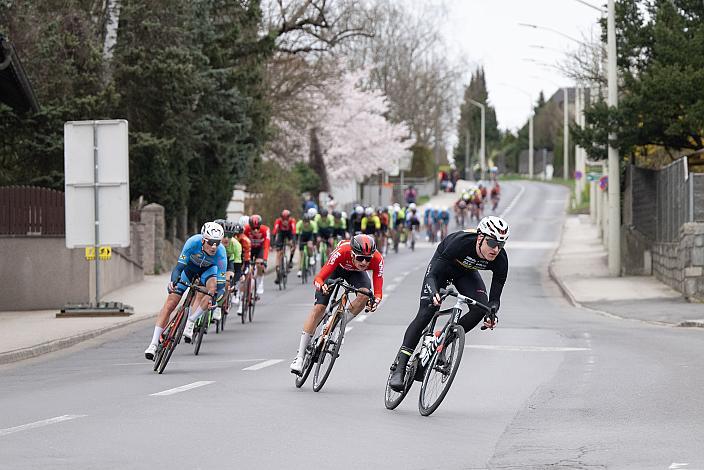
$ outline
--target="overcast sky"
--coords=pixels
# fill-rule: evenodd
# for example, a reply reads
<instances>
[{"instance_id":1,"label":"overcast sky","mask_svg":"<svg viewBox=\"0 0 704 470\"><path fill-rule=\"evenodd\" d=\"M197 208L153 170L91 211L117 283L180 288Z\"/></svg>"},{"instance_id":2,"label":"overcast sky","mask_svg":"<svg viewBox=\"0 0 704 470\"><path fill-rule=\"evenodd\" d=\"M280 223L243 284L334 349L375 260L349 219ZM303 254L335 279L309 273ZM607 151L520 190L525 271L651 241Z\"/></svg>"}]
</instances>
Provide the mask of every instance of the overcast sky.
<instances>
[{"instance_id":1,"label":"overcast sky","mask_svg":"<svg viewBox=\"0 0 704 470\"><path fill-rule=\"evenodd\" d=\"M552 64L564 58L564 53L576 50L577 44L553 32L523 27L517 23L529 23L550 28L579 39L598 32L599 12L573 0L445 0L444 5L447 10L446 35L451 52L473 66L484 65L490 102L495 108L500 129L517 129L526 122L530 108L529 94L536 100L541 89L548 99L560 86L573 84L561 75L559 71L524 60L531 59ZM605 3L598 0L589 1L596 6ZM542 46L549 49L534 48L530 45ZM524 93L515 88L523 89Z\"/></svg>"}]
</instances>

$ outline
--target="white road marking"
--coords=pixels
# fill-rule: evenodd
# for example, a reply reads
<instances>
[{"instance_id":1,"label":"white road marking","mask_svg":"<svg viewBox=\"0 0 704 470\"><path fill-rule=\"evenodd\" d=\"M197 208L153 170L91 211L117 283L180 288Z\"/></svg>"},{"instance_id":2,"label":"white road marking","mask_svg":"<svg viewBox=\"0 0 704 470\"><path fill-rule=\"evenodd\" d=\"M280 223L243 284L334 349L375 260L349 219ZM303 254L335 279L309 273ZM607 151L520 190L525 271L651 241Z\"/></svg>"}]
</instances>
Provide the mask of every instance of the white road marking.
<instances>
[{"instance_id":1,"label":"white road marking","mask_svg":"<svg viewBox=\"0 0 704 470\"><path fill-rule=\"evenodd\" d=\"M387 286L386 286L384 290L391 292L394 291L397 286L396 284L391 284Z\"/></svg>"},{"instance_id":2,"label":"white road marking","mask_svg":"<svg viewBox=\"0 0 704 470\"><path fill-rule=\"evenodd\" d=\"M369 314L359 314L356 318L355 320L359 322L363 322L367 319L368 315Z\"/></svg>"},{"instance_id":3,"label":"white road marking","mask_svg":"<svg viewBox=\"0 0 704 470\"><path fill-rule=\"evenodd\" d=\"M560 352L583 351L591 350L588 348L566 347L553 347L531 346L515 346L493 345L466 345L465 348L480 349L489 350L510 351L533 352Z\"/></svg>"},{"instance_id":4,"label":"white road marking","mask_svg":"<svg viewBox=\"0 0 704 470\"><path fill-rule=\"evenodd\" d=\"M179 361L179 364L189 365L190 364L209 364L228 363L247 362L251 362L264 361L266 358L256 358L252 359L241 359L219 360L205 360ZM143 366L149 362L143 361L142 362L124 363L117 363L111 365L113 366Z\"/></svg>"},{"instance_id":5,"label":"white road marking","mask_svg":"<svg viewBox=\"0 0 704 470\"><path fill-rule=\"evenodd\" d=\"M259 370L279 363L283 361L282 359L271 359L273 360L268 360L248 367L241 370L247 371L250 371Z\"/></svg>"},{"instance_id":6,"label":"white road marking","mask_svg":"<svg viewBox=\"0 0 704 470\"><path fill-rule=\"evenodd\" d=\"M507 243L506 248L510 250L511 249L534 249L538 250L543 249L553 249L557 247L557 242L526 241L516 241L512 240Z\"/></svg>"},{"instance_id":7,"label":"white road marking","mask_svg":"<svg viewBox=\"0 0 704 470\"><path fill-rule=\"evenodd\" d=\"M689 465L688 463L673 463L667 468L672 469L678 469L683 468Z\"/></svg>"},{"instance_id":8,"label":"white road marking","mask_svg":"<svg viewBox=\"0 0 704 470\"><path fill-rule=\"evenodd\" d=\"M518 185L520 186L520 190L518 194L513 198L511 202L501 214L499 217L504 218L507 213L513 208L518 201L525 190L525 187L522 185Z\"/></svg>"},{"instance_id":9,"label":"white road marking","mask_svg":"<svg viewBox=\"0 0 704 470\"><path fill-rule=\"evenodd\" d=\"M396 276L393 280L394 283L397 283L403 280L406 276L407 275L398 275L400 276Z\"/></svg>"},{"instance_id":10,"label":"white road marking","mask_svg":"<svg viewBox=\"0 0 704 470\"><path fill-rule=\"evenodd\" d=\"M150 394L150 396L166 396L175 394L193 389L214 383L214 381L199 381L193 383L174 388L170 389L160 392Z\"/></svg>"},{"instance_id":11,"label":"white road marking","mask_svg":"<svg viewBox=\"0 0 704 470\"><path fill-rule=\"evenodd\" d=\"M3 436L26 430L42 427L49 425L80 418L87 416L88 415L63 415L60 416L44 420L34 422L10 428L0 429L0 436Z\"/></svg>"},{"instance_id":12,"label":"white road marking","mask_svg":"<svg viewBox=\"0 0 704 470\"><path fill-rule=\"evenodd\" d=\"M350 326L346 326L345 331L345 333L347 333L353 329L354 328Z\"/></svg>"}]
</instances>

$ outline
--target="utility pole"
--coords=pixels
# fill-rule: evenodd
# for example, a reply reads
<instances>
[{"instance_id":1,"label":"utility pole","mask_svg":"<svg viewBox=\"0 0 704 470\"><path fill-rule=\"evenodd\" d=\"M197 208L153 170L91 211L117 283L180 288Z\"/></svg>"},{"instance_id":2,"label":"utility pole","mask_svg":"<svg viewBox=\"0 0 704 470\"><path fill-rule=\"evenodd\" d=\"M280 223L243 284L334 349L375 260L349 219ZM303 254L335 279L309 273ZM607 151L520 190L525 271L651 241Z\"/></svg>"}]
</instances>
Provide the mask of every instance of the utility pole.
<instances>
[{"instance_id":1,"label":"utility pole","mask_svg":"<svg viewBox=\"0 0 704 470\"><path fill-rule=\"evenodd\" d=\"M608 249L608 261L609 271L612 276L620 276L621 269L620 248L620 228L621 224L620 203L620 173L619 154L617 149L612 146L617 136L614 132L610 132L608 138ZM607 39L608 63L608 104L611 109L618 106L616 41L615 22L615 9L614 0L608 0Z\"/></svg>"},{"instance_id":2,"label":"utility pole","mask_svg":"<svg viewBox=\"0 0 704 470\"><path fill-rule=\"evenodd\" d=\"M569 175L569 105L569 90L566 86L563 89L564 102L563 111L564 116L563 119L563 151L564 155L563 162L563 179L568 181Z\"/></svg>"},{"instance_id":3,"label":"utility pole","mask_svg":"<svg viewBox=\"0 0 704 470\"><path fill-rule=\"evenodd\" d=\"M469 179L470 156L470 130L469 125L466 130L466 135L465 156L465 160L464 179L467 180Z\"/></svg>"}]
</instances>

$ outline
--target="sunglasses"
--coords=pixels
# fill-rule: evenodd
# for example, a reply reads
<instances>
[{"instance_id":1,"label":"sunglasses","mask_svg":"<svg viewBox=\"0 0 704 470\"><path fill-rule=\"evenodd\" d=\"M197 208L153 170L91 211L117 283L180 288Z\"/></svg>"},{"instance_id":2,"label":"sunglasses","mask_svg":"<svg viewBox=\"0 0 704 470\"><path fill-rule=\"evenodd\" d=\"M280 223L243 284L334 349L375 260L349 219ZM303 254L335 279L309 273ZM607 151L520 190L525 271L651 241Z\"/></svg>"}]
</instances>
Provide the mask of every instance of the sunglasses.
<instances>
[{"instance_id":1,"label":"sunglasses","mask_svg":"<svg viewBox=\"0 0 704 470\"><path fill-rule=\"evenodd\" d=\"M499 247L499 250L503 248L505 244L505 242L501 242L489 237L486 237L486 241L488 246L493 249L494 248Z\"/></svg>"},{"instance_id":2,"label":"sunglasses","mask_svg":"<svg viewBox=\"0 0 704 470\"><path fill-rule=\"evenodd\" d=\"M220 245L221 241L219 240L205 240L206 243L211 246L216 246Z\"/></svg>"},{"instance_id":3,"label":"sunglasses","mask_svg":"<svg viewBox=\"0 0 704 470\"><path fill-rule=\"evenodd\" d=\"M366 256L356 255L355 257L356 261L361 262L371 262L371 261L373 257L371 256Z\"/></svg>"}]
</instances>

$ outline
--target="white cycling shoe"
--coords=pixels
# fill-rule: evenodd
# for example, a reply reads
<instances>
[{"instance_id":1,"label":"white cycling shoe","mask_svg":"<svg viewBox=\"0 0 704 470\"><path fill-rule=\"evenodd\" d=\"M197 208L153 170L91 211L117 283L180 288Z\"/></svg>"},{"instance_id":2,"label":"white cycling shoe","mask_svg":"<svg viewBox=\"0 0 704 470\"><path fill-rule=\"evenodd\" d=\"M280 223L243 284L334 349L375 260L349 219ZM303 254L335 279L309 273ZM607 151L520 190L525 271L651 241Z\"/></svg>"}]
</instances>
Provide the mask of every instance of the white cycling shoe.
<instances>
[{"instance_id":1,"label":"white cycling shoe","mask_svg":"<svg viewBox=\"0 0 704 470\"><path fill-rule=\"evenodd\" d=\"M184 333L183 333L186 343L190 343L193 335L194 330L195 322L191 321L192 320L187 320L185 327Z\"/></svg>"},{"instance_id":2,"label":"white cycling shoe","mask_svg":"<svg viewBox=\"0 0 704 470\"><path fill-rule=\"evenodd\" d=\"M222 311L220 307L216 307L213 311L213 319L219 321L222 319Z\"/></svg>"},{"instance_id":3,"label":"white cycling shoe","mask_svg":"<svg viewBox=\"0 0 704 470\"><path fill-rule=\"evenodd\" d=\"M157 348L157 344L150 344L144 353L147 360L154 360L155 354Z\"/></svg>"},{"instance_id":4,"label":"white cycling shoe","mask_svg":"<svg viewBox=\"0 0 704 470\"><path fill-rule=\"evenodd\" d=\"M299 375L301 375L303 367L303 363L304 361L302 357L297 356L291 364L290 369L292 374L293 373Z\"/></svg>"},{"instance_id":5,"label":"white cycling shoe","mask_svg":"<svg viewBox=\"0 0 704 470\"><path fill-rule=\"evenodd\" d=\"M257 285L256 294L258 295L262 295L264 292L263 284L263 280L261 280Z\"/></svg>"}]
</instances>

